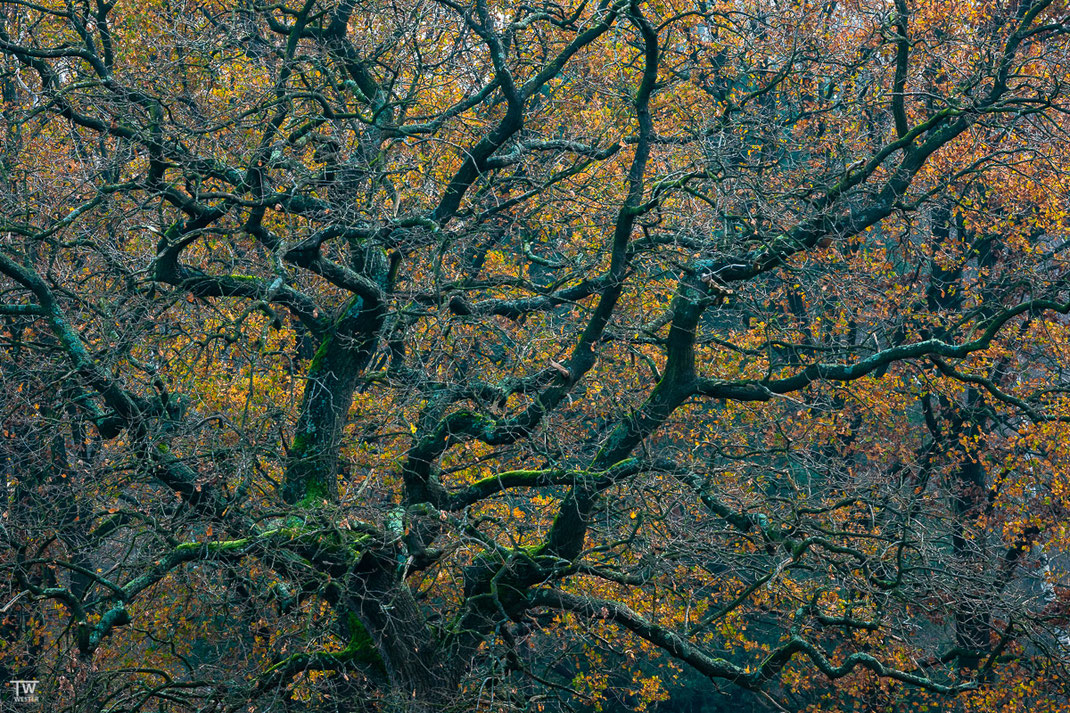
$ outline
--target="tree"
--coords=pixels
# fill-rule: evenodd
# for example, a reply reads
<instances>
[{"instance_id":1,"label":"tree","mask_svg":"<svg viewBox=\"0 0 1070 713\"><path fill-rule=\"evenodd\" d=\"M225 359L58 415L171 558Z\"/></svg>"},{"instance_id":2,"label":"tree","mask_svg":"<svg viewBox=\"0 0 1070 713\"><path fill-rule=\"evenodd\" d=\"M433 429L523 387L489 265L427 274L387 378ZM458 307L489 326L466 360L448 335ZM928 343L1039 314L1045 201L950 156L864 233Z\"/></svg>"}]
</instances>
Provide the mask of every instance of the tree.
<instances>
[{"instance_id":1,"label":"tree","mask_svg":"<svg viewBox=\"0 0 1070 713\"><path fill-rule=\"evenodd\" d=\"M929 0L515 3L434 1L9 0L0 5L3 122L0 290L4 500L0 661L7 678L35 679L56 711L555 710L576 706L646 710L697 677L771 707L1004 710L1013 703L1064 707L1069 436L1066 133L1069 9L1056 0L956 3Z\"/></svg>"}]
</instances>

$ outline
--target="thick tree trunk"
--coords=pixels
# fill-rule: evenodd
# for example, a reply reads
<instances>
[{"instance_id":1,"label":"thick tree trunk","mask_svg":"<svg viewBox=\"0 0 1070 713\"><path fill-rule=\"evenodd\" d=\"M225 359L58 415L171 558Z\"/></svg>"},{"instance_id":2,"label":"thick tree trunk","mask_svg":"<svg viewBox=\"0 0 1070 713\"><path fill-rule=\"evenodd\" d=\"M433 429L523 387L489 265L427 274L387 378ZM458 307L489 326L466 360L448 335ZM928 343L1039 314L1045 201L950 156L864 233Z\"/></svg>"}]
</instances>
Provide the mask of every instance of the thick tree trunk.
<instances>
[{"instance_id":1,"label":"thick tree trunk","mask_svg":"<svg viewBox=\"0 0 1070 713\"><path fill-rule=\"evenodd\" d=\"M338 460L342 434L357 384L373 353L384 316L379 306L365 307L360 297L352 299L327 335L322 340L308 367L300 414L290 451L282 492L283 500L292 504L304 501L334 499L337 495Z\"/></svg>"}]
</instances>

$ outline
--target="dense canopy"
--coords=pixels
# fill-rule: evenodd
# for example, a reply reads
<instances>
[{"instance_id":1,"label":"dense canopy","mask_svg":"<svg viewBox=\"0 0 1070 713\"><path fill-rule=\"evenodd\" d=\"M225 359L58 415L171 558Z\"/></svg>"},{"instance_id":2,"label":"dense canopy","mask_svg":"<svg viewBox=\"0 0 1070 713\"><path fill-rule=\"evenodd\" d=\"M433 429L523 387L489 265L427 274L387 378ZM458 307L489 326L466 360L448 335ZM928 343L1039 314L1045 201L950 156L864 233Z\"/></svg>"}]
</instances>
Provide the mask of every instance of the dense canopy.
<instances>
[{"instance_id":1,"label":"dense canopy","mask_svg":"<svg viewBox=\"0 0 1070 713\"><path fill-rule=\"evenodd\" d=\"M1070 151L1070 8L1065 0L532 0L2 0L0 33L0 679L42 681L36 693L47 710L93 713L259 711L1068 711L1070 515Z\"/></svg>"}]
</instances>

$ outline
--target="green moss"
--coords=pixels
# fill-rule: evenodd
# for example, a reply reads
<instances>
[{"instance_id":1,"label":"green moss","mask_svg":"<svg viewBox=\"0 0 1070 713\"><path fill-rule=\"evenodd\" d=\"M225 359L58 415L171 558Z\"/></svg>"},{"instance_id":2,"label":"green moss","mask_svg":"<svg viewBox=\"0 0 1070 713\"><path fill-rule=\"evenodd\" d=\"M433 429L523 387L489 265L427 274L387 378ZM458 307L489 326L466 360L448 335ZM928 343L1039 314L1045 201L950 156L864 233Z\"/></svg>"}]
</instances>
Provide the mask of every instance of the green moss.
<instances>
[{"instance_id":1,"label":"green moss","mask_svg":"<svg viewBox=\"0 0 1070 713\"><path fill-rule=\"evenodd\" d=\"M328 358L331 347L334 340L333 336L328 334L320 344L313 356L309 364L308 371L310 375L316 373L322 369Z\"/></svg>"},{"instance_id":2,"label":"green moss","mask_svg":"<svg viewBox=\"0 0 1070 713\"><path fill-rule=\"evenodd\" d=\"M295 454L299 457L304 456L313 444L312 434L305 432L298 432L294 437L290 446L290 452Z\"/></svg>"},{"instance_id":3,"label":"green moss","mask_svg":"<svg viewBox=\"0 0 1070 713\"><path fill-rule=\"evenodd\" d=\"M330 498L326 484L319 478L314 477L307 473L304 482L304 494L297 504L300 507L312 507L317 505Z\"/></svg>"},{"instance_id":4,"label":"green moss","mask_svg":"<svg viewBox=\"0 0 1070 713\"><path fill-rule=\"evenodd\" d=\"M347 617L347 625L349 637L349 641L346 647L340 654L343 660L349 660L372 666L382 673L386 672L384 661L378 651L370 634L367 629L355 614L349 613Z\"/></svg>"},{"instance_id":5,"label":"green moss","mask_svg":"<svg viewBox=\"0 0 1070 713\"><path fill-rule=\"evenodd\" d=\"M546 547L546 543L541 543L537 545L520 546L517 550L534 559L540 557L543 553Z\"/></svg>"},{"instance_id":6,"label":"green moss","mask_svg":"<svg viewBox=\"0 0 1070 713\"><path fill-rule=\"evenodd\" d=\"M284 487L284 499L301 507L311 507L319 505L324 500L330 500L329 488L320 471L321 465L315 455L323 447L317 440L314 432L300 430L294 437L290 446L291 464Z\"/></svg>"},{"instance_id":7,"label":"green moss","mask_svg":"<svg viewBox=\"0 0 1070 713\"><path fill-rule=\"evenodd\" d=\"M308 370L309 375L314 374L323 369L325 364L331 355L332 346L334 345L334 335L333 331L327 334L319 345L317 349L309 363ZM349 300L341 311L341 315L335 321L332 326L336 328L357 305L360 300L358 296L355 296Z\"/></svg>"},{"instance_id":8,"label":"green moss","mask_svg":"<svg viewBox=\"0 0 1070 713\"><path fill-rule=\"evenodd\" d=\"M176 553L188 552L202 549L208 552L221 552L239 549L252 543L255 538L240 538L242 539L204 542L188 542L179 544L175 549ZM275 528L263 531L256 539L262 540L278 536L285 537L292 539L308 534L301 526L288 526ZM358 536L362 541L371 538L366 535Z\"/></svg>"},{"instance_id":9,"label":"green moss","mask_svg":"<svg viewBox=\"0 0 1070 713\"><path fill-rule=\"evenodd\" d=\"M248 538L235 540L207 542L193 542L183 543L177 546L175 550L176 553L182 553L204 549L208 553L229 551L242 548L250 543Z\"/></svg>"}]
</instances>

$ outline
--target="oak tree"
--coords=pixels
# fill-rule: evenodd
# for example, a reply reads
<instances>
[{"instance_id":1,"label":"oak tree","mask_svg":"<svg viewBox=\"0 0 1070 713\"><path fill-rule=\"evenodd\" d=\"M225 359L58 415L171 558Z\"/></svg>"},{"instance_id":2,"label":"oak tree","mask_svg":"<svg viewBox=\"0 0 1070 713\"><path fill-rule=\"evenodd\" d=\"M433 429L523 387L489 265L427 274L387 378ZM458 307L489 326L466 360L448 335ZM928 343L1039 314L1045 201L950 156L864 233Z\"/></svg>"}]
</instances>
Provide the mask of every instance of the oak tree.
<instances>
[{"instance_id":1,"label":"oak tree","mask_svg":"<svg viewBox=\"0 0 1070 713\"><path fill-rule=\"evenodd\" d=\"M0 3L0 464L6 487L0 513L0 670L7 679L37 679L52 711L648 710L697 686L731 705L774 710L1066 710L1070 486L1070 287L1068 273L1070 10L1064 0L540 0L529 3L465 0L5 0Z\"/></svg>"}]
</instances>

